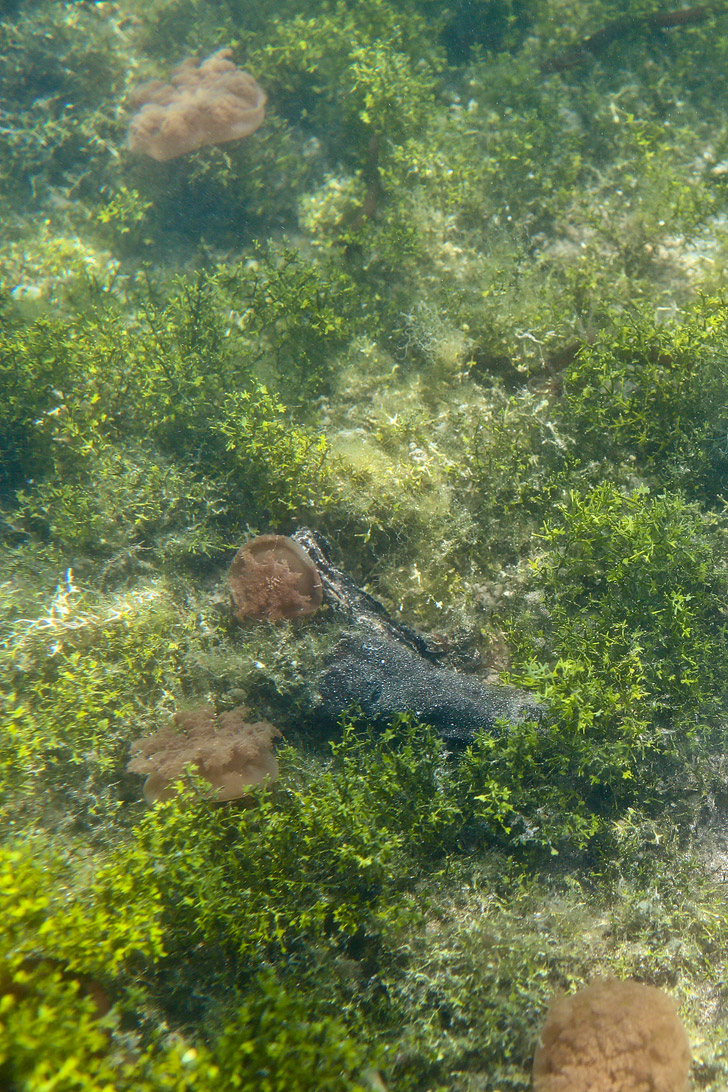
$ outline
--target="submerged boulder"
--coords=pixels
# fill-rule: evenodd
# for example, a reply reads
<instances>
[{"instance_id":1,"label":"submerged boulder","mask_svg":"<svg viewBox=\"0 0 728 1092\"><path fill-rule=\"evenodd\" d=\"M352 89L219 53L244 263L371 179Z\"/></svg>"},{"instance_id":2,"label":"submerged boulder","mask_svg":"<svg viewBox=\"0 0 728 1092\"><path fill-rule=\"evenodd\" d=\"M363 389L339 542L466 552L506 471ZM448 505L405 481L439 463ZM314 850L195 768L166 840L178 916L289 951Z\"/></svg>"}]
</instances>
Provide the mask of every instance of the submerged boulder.
<instances>
[{"instance_id":1,"label":"submerged boulder","mask_svg":"<svg viewBox=\"0 0 728 1092\"><path fill-rule=\"evenodd\" d=\"M345 710L357 705L370 718L387 718L396 713L411 711L421 720L431 725L444 738L468 742L481 729L491 732L496 730L499 721L517 723L527 719L541 719L542 709L527 692L506 686L484 684L476 678L432 662L404 643L382 635L351 631L337 644L325 669L318 679L320 710L324 717L334 719Z\"/></svg>"}]
</instances>

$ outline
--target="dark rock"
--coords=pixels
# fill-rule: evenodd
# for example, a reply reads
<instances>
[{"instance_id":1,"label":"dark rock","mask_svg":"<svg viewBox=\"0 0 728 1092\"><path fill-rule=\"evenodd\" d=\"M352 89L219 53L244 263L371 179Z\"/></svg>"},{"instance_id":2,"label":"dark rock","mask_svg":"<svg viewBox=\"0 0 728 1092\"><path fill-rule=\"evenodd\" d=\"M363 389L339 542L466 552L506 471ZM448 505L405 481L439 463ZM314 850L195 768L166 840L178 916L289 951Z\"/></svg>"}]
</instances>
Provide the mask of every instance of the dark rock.
<instances>
[{"instance_id":1,"label":"dark rock","mask_svg":"<svg viewBox=\"0 0 728 1092\"><path fill-rule=\"evenodd\" d=\"M432 662L405 644L381 635L367 632L347 635L336 646L328 664L318 680L320 703L319 711L325 719L334 719L354 705L373 718L387 718L396 713L411 711L421 720L433 726L443 738L468 742L480 728L493 732L499 719L515 724L527 719L541 720L543 710L528 693L511 687L483 684L477 679Z\"/></svg>"},{"instance_id":2,"label":"dark rock","mask_svg":"<svg viewBox=\"0 0 728 1092\"><path fill-rule=\"evenodd\" d=\"M381 603L355 584L352 578L332 564L328 545L321 535L302 527L292 537L308 553L320 576L324 601L332 613L348 620L343 639L336 644L315 684L318 691L317 714L322 721L334 721L351 707L359 707L366 716L384 720L398 713L411 712L430 725L444 738L469 742L480 728L494 733L498 721L518 723L527 719L541 720L544 711L529 693L508 686L488 685L439 662L443 652L425 636L392 618Z\"/></svg>"}]
</instances>

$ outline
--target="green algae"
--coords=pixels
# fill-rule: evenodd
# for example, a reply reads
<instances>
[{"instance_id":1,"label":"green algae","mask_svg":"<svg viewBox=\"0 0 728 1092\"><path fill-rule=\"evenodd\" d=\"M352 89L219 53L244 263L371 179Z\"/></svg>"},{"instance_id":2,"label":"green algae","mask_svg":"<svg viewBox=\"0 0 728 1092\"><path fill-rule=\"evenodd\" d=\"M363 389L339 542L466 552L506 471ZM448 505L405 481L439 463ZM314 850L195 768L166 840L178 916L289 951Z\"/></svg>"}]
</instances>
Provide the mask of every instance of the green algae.
<instances>
[{"instance_id":1,"label":"green algae","mask_svg":"<svg viewBox=\"0 0 728 1092\"><path fill-rule=\"evenodd\" d=\"M435 3L152 0L93 4L5 5L0 33L1 199L0 433L3 917L0 981L0 1079L14 1091L188 1088L525 1090L539 1024L550 995L606 972L653 981L679 998L694 1049L693 1087L717 1092L726 1080L725 906L726 472L726 16L717 8L691 24L662 31L643 22L649 3ZM239 630L229 620L222 577L231 553L251 532L289 532L304 521L328 537L337 563L402 619L437 637L450 664L529 686L549 704L549 719L478 739L457 756L409 717L378 731L353 716L333 734L316 723L310 683L340 632L331 617ZM245 699L288 731L280 779L244 810L219 810L188 793L144 815L136 780L125 771L130 741L195 701L228 708ZM128 91L196 51L201 57L227 44L267 90L269 118L256 135L161 165L133 158L125 147ZM632 29L569 69L558 58L622 16L634 16ZM96 977L116 1007L100 1019L85 981Z\"/></svg>"}]
</instances>

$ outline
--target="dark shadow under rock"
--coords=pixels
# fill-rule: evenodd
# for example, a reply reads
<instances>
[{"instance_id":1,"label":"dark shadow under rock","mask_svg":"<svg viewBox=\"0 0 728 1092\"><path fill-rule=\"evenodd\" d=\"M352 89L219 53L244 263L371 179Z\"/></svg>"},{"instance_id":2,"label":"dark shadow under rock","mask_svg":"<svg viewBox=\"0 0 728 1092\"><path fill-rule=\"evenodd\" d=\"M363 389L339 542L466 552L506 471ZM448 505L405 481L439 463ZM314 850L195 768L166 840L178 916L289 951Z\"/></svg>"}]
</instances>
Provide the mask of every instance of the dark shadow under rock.
<instances>
[{"instance_id":1,"label":"dark shadow under rock","mask_svg":"<svg viewBox=\"0 0 728 1092\"><path fill-rule=\"evenodd\" d=\"M528 693L508 686L487 685L474 678L431 662L406 645L378 634L352 632L337 644L318 682L320 701L319 711L324 719L334 719L355 705L371 718L387 718L397 713L411 711L421 720L433 726L443 738L469 742L480 728L493 732L499 720L516 723L529 719L540 720L544 711Z\"/></svg>"}]
</instances>

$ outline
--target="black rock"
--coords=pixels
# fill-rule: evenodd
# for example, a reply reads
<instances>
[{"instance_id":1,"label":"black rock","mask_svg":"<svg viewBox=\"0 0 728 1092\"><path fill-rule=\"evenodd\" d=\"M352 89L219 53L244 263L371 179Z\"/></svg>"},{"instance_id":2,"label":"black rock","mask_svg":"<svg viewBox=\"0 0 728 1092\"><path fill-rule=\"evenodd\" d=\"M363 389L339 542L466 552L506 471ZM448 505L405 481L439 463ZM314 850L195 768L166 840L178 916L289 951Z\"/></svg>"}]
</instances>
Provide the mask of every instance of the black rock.
<instances>
[{"instance_id":1,"label":"black rock","mask_svg":"<svg viewBox=\"0 0 728 1092\"><path fill-rule=\"evenodd\" d=\"M443 738L468 742L480 728L493 733L499 720L517 724L527 719L541 720L543 710L528 693L512 687L484 684L475 678L434 663L404 644L386 637L365 632L361 634L351 633L338 643L318 681L320 700L319 711L325 719L334 719L353 706L358 706L368 717L387 718L396 713L411 711L422 721L433 726Z\"/></svg>"}]
</instances>

